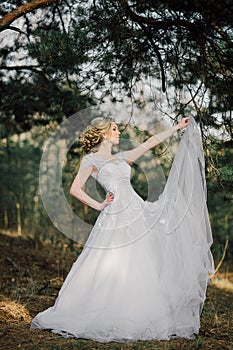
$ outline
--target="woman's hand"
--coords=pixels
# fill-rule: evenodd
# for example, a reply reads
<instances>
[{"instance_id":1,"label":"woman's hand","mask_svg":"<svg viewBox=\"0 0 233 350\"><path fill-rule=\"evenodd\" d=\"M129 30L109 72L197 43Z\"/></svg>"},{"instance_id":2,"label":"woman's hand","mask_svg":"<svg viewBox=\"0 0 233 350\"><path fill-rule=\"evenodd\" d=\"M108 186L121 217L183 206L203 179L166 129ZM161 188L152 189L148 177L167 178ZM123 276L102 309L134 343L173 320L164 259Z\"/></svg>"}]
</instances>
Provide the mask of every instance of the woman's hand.
<instances>
[{"instance_id":1,"label":"woman's hand","mask_svg":"<svg viewBox=\"0 0 233 350\"><path fill-rule=\"evenodd\" d=\"M114 200L114 196L111 192L106 195L106 199L100 204L100 210L102 210L109 204Z\"/></svg>"},{"instance_id":2,"label":"woman's hand","mask_svg":"<svg viewBox=\"0 0 233 350\"><path fill-rule=\"evenodd\" d=\"M179 123L175 126L176 130L182 129L188 126L189 120L189 118L187 117L184 118L183 117L180 123Z\"/></svg>"}]
</instances>

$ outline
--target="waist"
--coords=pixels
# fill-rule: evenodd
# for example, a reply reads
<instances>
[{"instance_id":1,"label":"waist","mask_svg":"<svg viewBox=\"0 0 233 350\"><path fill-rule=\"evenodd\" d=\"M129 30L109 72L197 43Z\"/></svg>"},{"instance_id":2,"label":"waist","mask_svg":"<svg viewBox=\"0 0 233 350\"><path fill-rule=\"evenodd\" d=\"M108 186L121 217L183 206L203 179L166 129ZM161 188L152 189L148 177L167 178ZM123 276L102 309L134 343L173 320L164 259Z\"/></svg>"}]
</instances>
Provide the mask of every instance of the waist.
<instances>
[{"instance_id":1,"label":"waist","mask_svg":"<svg viewBox=\"0 0 233 350\"><path fill-rule=\"evenodd\" d=\"M124 194L125 192L129 192L133 191L133 188L130 181L128 180L122 180L117 182L106 184L104 185L106 192L110 192L116 195L119 194Z\"/></svg>"},{"instance_id":2,"label":"waist","mask_svg":"<svg viewBox=\"0 0 233 350\"><path fill-rule=\"evenodd\" d=\"M144 200L136 193L131 184L128 186L123 186L117 189L117 191L110 191L113 195L114 197L112 202L108 205L108 209L107 211L111 212L116 210L117 211L121 210L141 208L144 204Z\"/></svg>"}]
</instances>

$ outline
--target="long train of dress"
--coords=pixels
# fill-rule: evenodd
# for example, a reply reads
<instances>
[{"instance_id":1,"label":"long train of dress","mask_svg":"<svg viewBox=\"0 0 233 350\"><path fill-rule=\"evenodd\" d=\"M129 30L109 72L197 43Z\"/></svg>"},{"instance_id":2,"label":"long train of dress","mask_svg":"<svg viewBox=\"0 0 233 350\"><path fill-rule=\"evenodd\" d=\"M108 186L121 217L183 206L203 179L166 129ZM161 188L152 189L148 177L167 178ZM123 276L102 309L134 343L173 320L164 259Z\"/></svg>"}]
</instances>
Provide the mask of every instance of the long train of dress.
<instances>
[{"instance_id":1,"label":"long train of dress","mask_svg":"<svg viewBox=\"0 0 233 350\"><path fill-rule=\"evenodd\" d=\"M82 252L72 267L61 289L54 305L46 310L36 315L31 324L31 328L49 329L66 337L70 336L96 340L102 342L118 341L118 342L155 339L164 340L174 337L182 337L190 339L199 332L201 313L206 296L209 275L214 269L211 251L212 237L206 202L206 190L203 149L198 128L193 118L190 118L190 122L182 137L164 190L156 202L143 201L133 189L130 182L130 167L127 162L127 152L116 153L116 160L106 161L92 152L83 158L81 166L86 167L92 164L98 169L97 181L108 191L113 192L115 200L101 212L93 228Z\"/></svg>"}]
</instances>

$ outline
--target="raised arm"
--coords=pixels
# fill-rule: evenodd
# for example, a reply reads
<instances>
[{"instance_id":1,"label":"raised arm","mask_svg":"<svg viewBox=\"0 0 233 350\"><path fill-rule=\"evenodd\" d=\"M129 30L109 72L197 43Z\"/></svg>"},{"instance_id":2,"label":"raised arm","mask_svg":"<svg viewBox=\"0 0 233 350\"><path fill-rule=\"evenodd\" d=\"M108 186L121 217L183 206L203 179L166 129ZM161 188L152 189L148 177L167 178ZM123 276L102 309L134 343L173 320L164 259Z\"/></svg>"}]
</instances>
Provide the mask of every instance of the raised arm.
<instances>
[{"instance_id":1,"label":"raised arm","mask_svg":"<svg viewBox=\"0 0 233 350\"><path fill-rule=\"evenodd\" d=\"M87 180L95 169L94 168L93 166L90 166L86 168L80 168L71 186L70 190L70 194L78 199L83 203L97 210L102 210L113 200L113 196L111 193L107 195L105 200L101 203L95 200L88 195L83 189L84 186Z\"/></svg>"},{"instance_id":2,"label":"raised arm","mask_svg":"<svg viewBox=\"0 0 233 350\"><path fill-rule=\"evenodd\" d=\"M146 151L155 147L166 140L168 138L174 134L177 130L185 128L188 124L188 116L187 118L183 118L182 121L173 127L169 129L152 136L147 140L137 147L129 151L128 152L127 158L129 162L133 162L143 155Z\"/></svg>"}]
</instances>

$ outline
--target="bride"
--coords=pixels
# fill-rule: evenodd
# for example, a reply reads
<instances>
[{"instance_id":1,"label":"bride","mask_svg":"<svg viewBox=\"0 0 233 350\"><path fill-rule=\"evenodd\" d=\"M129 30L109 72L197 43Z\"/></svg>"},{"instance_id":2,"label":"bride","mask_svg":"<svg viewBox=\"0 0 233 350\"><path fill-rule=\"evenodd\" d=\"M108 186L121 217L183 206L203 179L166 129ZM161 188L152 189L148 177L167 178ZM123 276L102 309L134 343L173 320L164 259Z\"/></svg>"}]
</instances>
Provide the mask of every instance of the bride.
<instances>
[{"instance_id":1,"label":"bride","mask_svg":"<svg viewBox=\"0 0 233 350\"><path fill-rule=\"evenodd\" d=\"M82 202L99 211L101 211L82 252L72 267L53 306L35 316L31 324L31 328L48 329L65 337L85 338L105 342L115 341L120 342L143 340L168 340L174 337L181 337L192 339L199 331L201 313L206 296L206 290L209 280L209 274L213 272L213 261L210 249L212 237L206 202L206 191L203 150L198 128L193 118L185 118L172 128L152 136L136 148L112 154L112 146L118 144L120 133L117 125L112 118L95 118L80 139L87 153L83 158L78 172L70 188L70 193ZM174 134L177 130L186 128L180 142L164 189L158 200L154 202L144 201L134 190L130 182L130 164L134 162L148 150L158 145ZM84 191L84 185L90 176L94 177L106 192L106 199L100 203Z\"/></svg>"}]
</instances>

